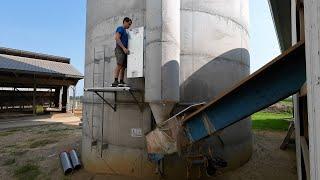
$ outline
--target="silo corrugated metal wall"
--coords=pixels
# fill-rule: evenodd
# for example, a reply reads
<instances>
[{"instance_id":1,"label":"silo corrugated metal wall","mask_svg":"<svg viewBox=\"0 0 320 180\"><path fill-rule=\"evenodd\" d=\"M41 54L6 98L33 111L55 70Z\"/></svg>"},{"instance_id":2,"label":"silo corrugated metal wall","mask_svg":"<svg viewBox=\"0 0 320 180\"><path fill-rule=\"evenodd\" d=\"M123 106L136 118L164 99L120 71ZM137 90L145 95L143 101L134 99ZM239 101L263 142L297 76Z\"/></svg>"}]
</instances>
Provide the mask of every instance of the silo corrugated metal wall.
<instances>
[{"instance_id":1,"label":"silo corrugated metal wall","mask_svg":"<svg viewBox=\"0 0 320 180\"><path fill-rule=\"evenodd\" d=\"M242 79L250 74L249 35L249 0L181 0L181 38L180 81L180 103L190 104L201 102L207 102L234 85ZM218 145L215 146L215 151L226 159L229 163L229 167L236 167L247 161L251 155L252 151L251 122L249 118L229 128L225 129L220 137L223 142L224 146ZM214 143L219 144L216 140L208 140L208 143Z\"/></svg>"},{"instance_id":2,"label":"silo corrugated metal wall","mask_svg":"<svg viewBox=\"0 0 320 180\"><path fill-rule=\"evenodd\" d=\"M84 97L83 124L82 151L82 160L84 165L87 170L97 173L106 173L116 175L142 177L149 177L154 175L154 165L148 161L145 149L145 137L131 137L131 129L136 128L141 128L143 134L151 130L151 112L146 103L146 105L142 113L139 108L130 95L125 93L119 93L118 99L121 103L115 112L108 106L102 103L102 99L93 93L89 92L85 92ZM127 16L133 19L133 27L138 27L145 26L145 10L146 0L87 0L87 20L85 66L85 88L109 86L113 81L113 71L116 65L114 50L115 46L114 33L116 28L121 25L123 18ZM144 81L140 79L128 80L126 81L136 89L144 89ZM111 102L114 102L114 95L109 93L100 94ZM136 94L136 95L141 102L144 98Z\"/></svg>"},{"instance_id":3,"label":"silo corrugated metal wall","mask_svg":"<svg viewBox=\"0 0 320 180\"><path fill-rule=\"evenodd\" d=\"M146 80L145 97L151 108L156 121L158 123L168 119L170 113L177 102L179 102L179 75L180 53L180 1L164 0L147 0L146 5L146 66L145 70L146 74L145 78Z\"/></svg>"}]
</instances>

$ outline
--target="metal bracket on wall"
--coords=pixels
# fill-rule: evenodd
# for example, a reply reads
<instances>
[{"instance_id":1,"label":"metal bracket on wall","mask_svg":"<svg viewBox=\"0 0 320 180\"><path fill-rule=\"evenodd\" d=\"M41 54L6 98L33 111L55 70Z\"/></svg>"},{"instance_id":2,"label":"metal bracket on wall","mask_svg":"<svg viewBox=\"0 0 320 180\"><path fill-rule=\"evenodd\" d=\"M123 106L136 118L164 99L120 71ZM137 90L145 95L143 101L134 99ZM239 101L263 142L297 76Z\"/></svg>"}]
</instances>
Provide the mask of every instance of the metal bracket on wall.
<instances>
[{"instance_id":1,"label":"metal bracket on wall","mask_svg":"<svg viewBox=\"0 0 320 180\"><path fill-rule=\"evenodd\" d=\"M134 94L133 92L137 90L133 90L129 87L106 87L104 88L92 88L84 89L84 91L94 92L96 94L110 107L115 111L117 111L117 93L120 92L129 92L130 96L131 95L135 102L138 106L141 112L143 111L143 106L138 100ZM101 95L99 94L100 92L113 93L114 95L114 103L112 103L107 100Z\"/></svg>"},{"instance_id":2,"label":"metal bracket on wall","mask_svg":"<svg viewBox=\"0 0 320 180\"><path fill-rule=\"evenodd\" d=\"M117 107L116 104L117 106L116 101L116 92L115 95L115 102L113 106L110 102L109 102L97 92L93 92L96 94L109 106L110 106L115 112Z\"/></svg>"}]
</instances>

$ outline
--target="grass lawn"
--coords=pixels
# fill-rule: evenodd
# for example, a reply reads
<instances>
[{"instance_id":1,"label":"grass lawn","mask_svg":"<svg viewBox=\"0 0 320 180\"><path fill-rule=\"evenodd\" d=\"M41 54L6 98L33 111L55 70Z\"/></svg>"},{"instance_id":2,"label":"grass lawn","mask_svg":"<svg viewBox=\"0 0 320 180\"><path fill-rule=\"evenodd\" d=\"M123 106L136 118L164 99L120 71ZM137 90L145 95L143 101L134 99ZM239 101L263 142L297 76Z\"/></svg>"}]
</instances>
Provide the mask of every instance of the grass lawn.
<instances>
[{"instance_id":1,"label":"grass lawn","mask_svg":"<svg viewBox=\"0 0 320 180\"><path fill-rule=\"evenodd\" d=\"M290 121L292 118L292 114L288 113L279 113L263 112L264 111L253 114L251 117L252 119L252 128L256 130L266 130L283 131L287 131Z\"/></svg>"}]
</instances>

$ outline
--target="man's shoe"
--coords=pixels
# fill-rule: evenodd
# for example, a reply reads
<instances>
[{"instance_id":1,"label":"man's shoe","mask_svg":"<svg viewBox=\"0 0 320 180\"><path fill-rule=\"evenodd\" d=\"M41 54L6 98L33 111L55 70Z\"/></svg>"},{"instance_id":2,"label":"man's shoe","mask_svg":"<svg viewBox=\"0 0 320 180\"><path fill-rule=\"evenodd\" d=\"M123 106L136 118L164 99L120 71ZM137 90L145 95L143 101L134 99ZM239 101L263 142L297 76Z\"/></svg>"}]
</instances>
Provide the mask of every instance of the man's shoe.
<instances>
[{"instance_id":1,"label":"man's shoe","mask_svg":"<svg viewBox=\"0 0 320 180\"><path fill-rule=\"evenodd\" d=\"M119 82L118 87L126 87L127 85L125 82L120 80L120 84Z\"/></svg>"},{"instance_id":2,"label":"man's shoe","mask_svg":"<svg viewBox=\"0 0 320 180\"><path fill-rule=\"evenodd\" d=\"M114 81L112 84L112 87L116 87L120 84L119 83L118 81Z\"/></svg>"}]
</instances>

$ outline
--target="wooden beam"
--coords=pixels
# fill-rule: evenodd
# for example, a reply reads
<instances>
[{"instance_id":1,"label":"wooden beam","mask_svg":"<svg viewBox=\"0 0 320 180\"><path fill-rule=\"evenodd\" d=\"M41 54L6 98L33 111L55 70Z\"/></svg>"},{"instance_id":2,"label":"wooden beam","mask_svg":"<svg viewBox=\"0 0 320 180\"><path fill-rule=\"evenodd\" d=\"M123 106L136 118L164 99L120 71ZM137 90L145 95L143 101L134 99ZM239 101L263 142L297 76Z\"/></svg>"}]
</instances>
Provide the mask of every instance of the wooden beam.
<instances>
[{"instance_id":1,"label":"wooden beam","mask_svg":"<svg viewBox=\"0 0 320 180\"><path fill-rule=\"evenodd\" d=\"M289 126L289 128L287 134L280 147L281 150L286 150L288 146L291 136L292 135L295 128L294 127L294 121L292 121Z\"/></svg>"},{"instance_id":2,"label":"wooden beam","mask_svg":"<svg viewBox=\"0 0 320 180\"><path fill-rule=\"evenodd\" d=\"M34 82L33 87L34 85L33 90L33 114L35 117L36 113L36 89L35 76L34 78Z\"/></svg>"},{"instance_id":3,"label":"wooden beam","mask_svg":"<svg viewBox=\"0 0 320 180\"><path fill-rule=\"evenodd\" d=\"M53 86L67 86L74 85L78 82L74 80L50 79L49 81L48 78L43 78L37 77L35 80L36 84L40 86L46 86L44 85ZM27 86L33 87L34 80L32 79L34 78L23 77L15 78L17 77L7 76L0 76L0 84L13 84L11 85L17 84L21 84Z\"/></svg>"},{"instance_id":4,"label":"wooden beam","mask_svg":"<svg viewBox=\"0 0 320 180\"><path fill-rule=\"evenodd\" d=\"M308 96L307 95L307 83L305 83L302 87L300 91L300 97Z\"/></svg>"},{"instance_id":5,"label":"wooden beam","mask_svg":"<svg viewBox=\"0 0 320 180\"><path fill-rule=\"evenodd\" d=\"M307 142L305 137L303 136L300 137L301 146L304 162L306 172L307 180L310 180L310 163L309 150Z\"/></svg>"},{"instance_id":6,"label":"wooden beam","mask_svg":"<svg viewBox=\"0 0 320 180\"><path fill-rule=\"evenodd\" d=\"M320 101L319 97L320 91L320 0L304 0L305 24L306 51L307 86L308 100L308 108L309 130L309 140L310 162L310 176L311 180L316 180L320 179L320 121Z\"/></svg>"},{"instance_id":7,"label":"wooden beam","mask_svg":"<svg viewBox=\"0 0 320 180\"><path fill-rule=\"evenodd\" d=\"M294 116L295 134L296 154L297 170L298 180L302 180L302 170L301 161L300 134L300 122L299 103L299 94L297 94L293 96L294 112ZM292 39L292 45L296 44L298 40L297 39L297 14L297 1L295 0L291 0L291 23L292 35L291 33Z\"/></svg>"},{"instance_id":8,"label":"wooden beam","mask_svg":"<svg viewBox=\"0 0 320 180\"><path fill-rule=\"evenodd\" d=\"M292 35L291 33L292 41L292 45L296 44L298 42L297 37L297 18L296 20L297 14L297 3L296 5L297 1L296 3L297 0L291 0L291 23Z\"/></svg>"},{"instance_id":9,"label":"wooden beam","mask_svg":"<svg viewBox=\"0 0 320 180\"><path fill-rule=\"evenodd\" d=\"M294 108L294 119L295 131L295 135L296 153L297 171L298 176L298 180L302 180L302 161L301 156L302 154L300 146L301 148L300 135L301 137L300 123L300 116L299 105L300 103L299 94L297 94L293 96Z\"/></svg>"},{"instance_id":10,"label":"wooden beam","mask_svg":"<svg viewBox=\"0 0 320 180\"><path fill-rule=\"evenodd\" d=\"M303 126L299 129L301 129L301 136L304 136L308 142L309 139L309 136L308 131L309 133L308 126L308 111L307 100L307 96L303 96L305 97L300 97L300 120L302 121L301 126Z\"/></svg>"},{"instance_id":11,"label":"wooden beam","mask_svg":"<svg viewBox=\"0 0 320 180\"><path fill-rule=\"evenodd\" d=\"M298 2L297 9L299 13L299 20L300 28L299 33L300 31L300 38L299 36L300 41L304 41L305 39L305 33L304 28L305 30L304 14L304 5L302 1L300 0Z\"/></svg>"},{"instance_id":12,"label":"wooden beam","mask_svg":"<svg viewBox=\"0 0 320 180\"><path fill-rule=\"evenodd\" d=\"M16 77L18 78L19 77L17 73L13 72L12 72L15 76Z\"/></svg>"},{"instance_id":13,"label":"wooden beam","mask_svg":"<svg viewBox=\"0 0 320 180\"><path fill-rule=\"evenodd\" d=\"M62 112L65 113L67 112L67 106L68 92L68 87L67 86L63 86L62 97L62 103L61 101L62 105Z\"/></svg>"}]
</instances>

